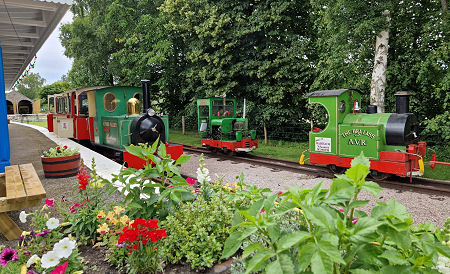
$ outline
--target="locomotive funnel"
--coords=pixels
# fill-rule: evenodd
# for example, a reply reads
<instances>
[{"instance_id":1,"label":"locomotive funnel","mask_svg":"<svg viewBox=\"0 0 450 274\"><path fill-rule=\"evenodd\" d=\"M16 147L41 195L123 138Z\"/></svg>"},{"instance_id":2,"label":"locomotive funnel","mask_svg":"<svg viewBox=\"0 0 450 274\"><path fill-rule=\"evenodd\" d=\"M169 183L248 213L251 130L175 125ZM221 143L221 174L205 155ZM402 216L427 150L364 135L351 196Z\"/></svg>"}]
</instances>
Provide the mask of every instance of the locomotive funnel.
<instances>
[{"instance_id":1,"label":"locomotive funnel","mask_svg":"<svg viewBox=\"0 0 450 274\"><path fill-rule=\"evenodd\" d=\"M409 97L411 94L410 92L406 91L400 91L395 93L396 99L396 113L398 114L409 113Z\"/></svg>"},{"instance_id":2,"label":"locomotive funnel","mask_svg":"<svg viewBox=\"0 0 450 274\"><path fill-rule=\"evenodd\" d=\"M150 107L150 87L149 89L150 80L141 80L143 93L143 113L147 113L147 112Z\"/></svg>"}]
</instances>

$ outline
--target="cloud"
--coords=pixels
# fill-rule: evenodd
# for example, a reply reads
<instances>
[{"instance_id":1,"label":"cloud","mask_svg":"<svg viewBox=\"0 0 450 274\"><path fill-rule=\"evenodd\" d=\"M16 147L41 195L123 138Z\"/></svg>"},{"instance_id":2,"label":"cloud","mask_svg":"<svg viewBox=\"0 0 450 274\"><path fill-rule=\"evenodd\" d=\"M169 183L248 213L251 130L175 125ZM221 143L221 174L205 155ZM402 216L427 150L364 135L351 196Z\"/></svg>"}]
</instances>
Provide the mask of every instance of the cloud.
<instances>
[{"instance_id":1,"label":"cloud","mask_svg":"<svg viewBox=\"0 0 450 274\"><path fill-rule=\"evenodd\" d=\"M64 55L64 49L61 44L61 41L59 40L60 28L62 24L71 23L73 19L73 15L70 10L69 10L38 52L37 57L35 69L32 70L33 73L38 73L46 80L45 85L51 84L61 79L62 75L67 74L71 67L73 61L65 56Z\"/></svg>"}]
</instances>

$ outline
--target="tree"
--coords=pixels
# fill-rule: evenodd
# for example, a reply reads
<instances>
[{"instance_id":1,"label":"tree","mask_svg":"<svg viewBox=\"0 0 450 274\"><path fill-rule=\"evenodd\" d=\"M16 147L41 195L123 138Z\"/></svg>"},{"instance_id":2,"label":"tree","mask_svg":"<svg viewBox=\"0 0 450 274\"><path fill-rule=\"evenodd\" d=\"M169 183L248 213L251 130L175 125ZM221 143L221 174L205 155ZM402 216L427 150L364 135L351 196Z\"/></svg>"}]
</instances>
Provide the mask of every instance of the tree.
<instances>
[{"instance_id":1,"label":"tree","mask_svg":"<svg viewBox=\"0 0 450 274\"><path fill-rule=\"evenodd\" d=\"M42 87L39 92L39 96L42 100L43 103L47 102L47 99L48 95L56 94L65 92L74 88L74 85L66 81L57 81L52 84Z\"/></svg>"},{"instance_id":2,"label":"tree","mask_svg":"<svg viewBox=\"0 0 450 274\"><path fill-rule=\"evenodd\" d=\"M39 96L39 91L45 82L45 79L41 77L38 73L29 73L25 78L24 76L23 81L21 84L17 85L18 92L33 100L37 99Z\"/></svg>"}]
</instances>

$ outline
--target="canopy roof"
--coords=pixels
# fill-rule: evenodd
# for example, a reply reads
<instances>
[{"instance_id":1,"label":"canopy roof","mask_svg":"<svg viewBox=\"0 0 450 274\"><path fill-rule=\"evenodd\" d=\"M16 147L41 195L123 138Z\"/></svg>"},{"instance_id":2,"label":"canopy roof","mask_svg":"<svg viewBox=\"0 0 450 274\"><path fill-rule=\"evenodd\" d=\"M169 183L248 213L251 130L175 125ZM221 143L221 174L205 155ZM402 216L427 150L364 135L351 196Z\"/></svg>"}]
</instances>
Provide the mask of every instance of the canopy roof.
<instances>
[{"instance_id":1,"label":"canopy roof","mask_svg":"<svg viewBox=\"0 0 450 274\"><path fill-rule=\"evenodd\" d=\"M10 89L19 78L27 67L43 44L56 27L71 5L72 0L0 0L0 43L3 54L3 65L6 91Z\"/></svg>"}]
</instances>

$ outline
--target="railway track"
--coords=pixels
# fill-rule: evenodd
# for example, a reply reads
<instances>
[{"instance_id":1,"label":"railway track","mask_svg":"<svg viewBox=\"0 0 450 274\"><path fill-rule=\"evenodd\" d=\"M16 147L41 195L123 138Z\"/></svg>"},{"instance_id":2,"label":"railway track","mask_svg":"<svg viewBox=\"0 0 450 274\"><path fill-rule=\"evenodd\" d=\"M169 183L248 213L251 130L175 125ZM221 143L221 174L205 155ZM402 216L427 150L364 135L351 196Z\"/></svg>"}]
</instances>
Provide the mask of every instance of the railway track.
<instances>
[{"instance_id":1,"label":"railway track","mask_svg":"<svg viewBox=\"0 0 450 274\"><path fill-rule=\"evenodd\" d=\"M294 161L276 159L249 154L237 156L222 154L212 151L202 147L192 146L183 144L184 151L196 153L202 153L210 155L214 155L223 159L239 162L263 166L283 170L305 174L317 177L329 178L333 178L334 174L330 171L328 167L309 165L310 164L300 165ZM390 187L407 188L411 190L420 191L426 191L437 192L442 195L450 196L450 181L445 181L419 177L413 177L413 183L410 183L409 178L403 178L395 176L385 180L377 180L378 184L383 187Z\"/></svg>"}]
</instances>

